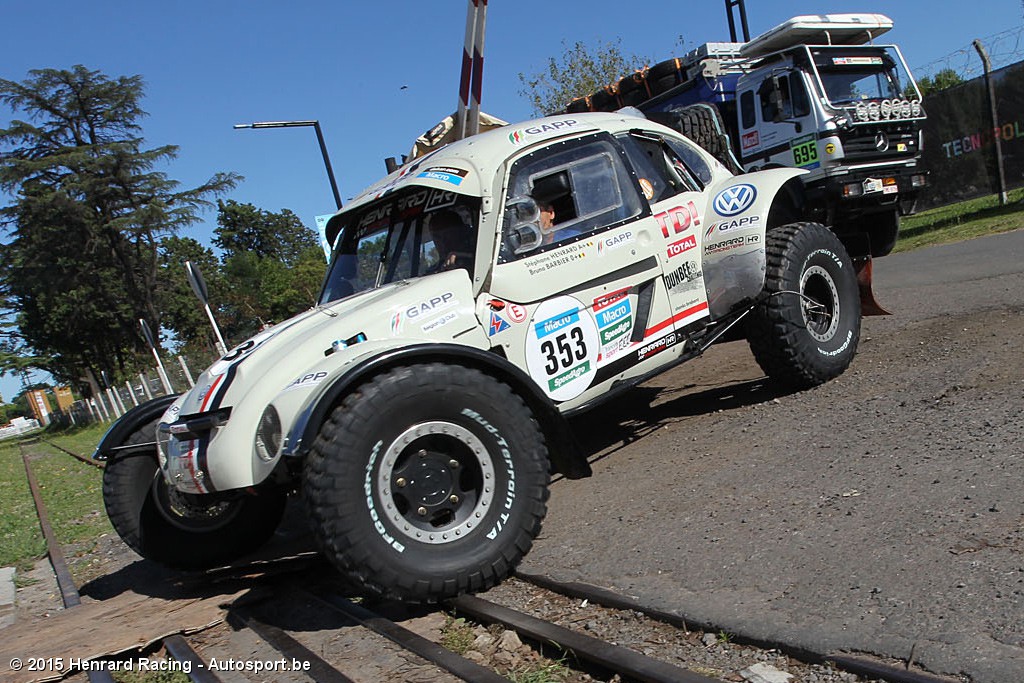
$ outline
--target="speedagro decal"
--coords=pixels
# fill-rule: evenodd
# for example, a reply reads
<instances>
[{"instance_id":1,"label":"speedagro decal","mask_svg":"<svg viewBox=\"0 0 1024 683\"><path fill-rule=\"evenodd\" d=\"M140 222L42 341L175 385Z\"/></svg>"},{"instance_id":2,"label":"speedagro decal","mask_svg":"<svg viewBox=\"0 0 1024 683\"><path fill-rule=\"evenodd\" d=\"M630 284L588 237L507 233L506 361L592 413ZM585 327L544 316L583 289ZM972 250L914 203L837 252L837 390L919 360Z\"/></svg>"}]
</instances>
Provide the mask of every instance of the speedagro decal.
<instances>
[{"instance_id":1,"label":"speedagro decal","mask_svg":"<svg viewBox=\"0 0 1024 683\"><path fill-rule=\"evenodd\" d=\"M508 136L509 141L513 144L519 144L525 141L526 137L548 133L559 132L563 132L579 124L579 121L572 119L566 119L523 129L518 129L511 132Z\"/></svg>"},{"instance_id":2,"label":"speedagro decal","mask_svg":"<svg viewBox=\"0 0 1024 683\"><path fill-rule=\"evenodd\" d=\"M737 215L747 210L755 201L758 192L753 185L746 183L742 183L727 188L718 193L713 200L713 208L720 216L729 217Z\"/></svg>"},{"instance_id":3,"label":"speedagro decal","mask_svg":"<svg viewBox=\"0 0 1024 683\"><path fill-rule=\"evenodd\" d=\"M600 343L596 324L586 307L573 297L562 296L543 302L535 311L526 341L526 357L529 374L551 399L558 401L564 401L576 397L589 387L595 373Z\"/></svg>"},{"instance_id":4,"label":"speedagro decal","mask_svg":"<svg viewBox=\"0 0 1024 683\"><path fill-rule=\"evenodd\" d=\"M630 345L630 335L633 329L632 305L628 296L631 289L625 288L595 298L593 302L593 309L598 323L601 347L598 361L606 362Z\"/></svg>"}]
</instances>

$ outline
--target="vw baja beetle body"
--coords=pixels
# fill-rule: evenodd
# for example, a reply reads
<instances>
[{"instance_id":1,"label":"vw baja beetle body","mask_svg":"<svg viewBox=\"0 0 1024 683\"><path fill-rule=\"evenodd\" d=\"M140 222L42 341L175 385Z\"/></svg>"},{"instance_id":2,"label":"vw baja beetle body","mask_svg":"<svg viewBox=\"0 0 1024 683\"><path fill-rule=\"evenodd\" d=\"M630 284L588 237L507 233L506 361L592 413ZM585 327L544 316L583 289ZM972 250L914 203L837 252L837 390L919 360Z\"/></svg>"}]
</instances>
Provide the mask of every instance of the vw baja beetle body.
<instances>
[{"instance_id":1,"label":"vw baja beetle body","mask_svg":"<svg viewBox=\"0 0 1024 683\"><path fill-rule=\"evenodd\" d=\"M860 315L856 277L844 248L830 231L814 223L777 224L801 170L780 169L735 176L684 136L641 117L621 113L557 116L491 131L446 146L403 167L357 197L327 224L335 252L317 306L242 343L207 370L189 393L138 407L114 425L97 450L107 460L103 494L113 525L134 551L168 565L193 569L225 564L260 545L274 532L288 494L301 493L319 547L340 571L372 593L428 603L489 587L504 579L531 547L545 514L550 472L578 478L590 472L562 420L701 352L731 329L745 334L765 374L794 387L812 387L843 372L853 357L859 339Z\"/></svg>"}]
</instances>

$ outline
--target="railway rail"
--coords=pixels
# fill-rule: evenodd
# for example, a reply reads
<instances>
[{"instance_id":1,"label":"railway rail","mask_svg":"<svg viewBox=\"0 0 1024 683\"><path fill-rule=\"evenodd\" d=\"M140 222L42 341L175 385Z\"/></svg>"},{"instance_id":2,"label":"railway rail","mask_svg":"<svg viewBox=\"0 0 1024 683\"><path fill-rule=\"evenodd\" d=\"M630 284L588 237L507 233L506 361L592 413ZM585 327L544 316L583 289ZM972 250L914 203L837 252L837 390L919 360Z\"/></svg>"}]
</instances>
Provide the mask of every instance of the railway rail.
<instances>
[{"instance_id":1,"label":"railway rail","mask_svg":"<svg viewBox=\"0 0 1024 683\"><path fill-rule=\"evenodd\" d=\"M207 585L225 582L246 583L251 589L245 599L228 606L224 620L234 631L251 631L262 645L258 652L239 653L239 657L264 657L304 663L296 679L343 683L367 679L332 660L332 653L321 647L319 652L310 646L308 634L292 624L277 623L284 607L300 599L338 617L328 630L330 636L362 630L383 638L457 679L482 683L498 683L511 678L447 648L384 614L396 607L385 602L359 602L337 584L326 564L308 555L253 565L225 568L194 577L194 583ZM606 681L617 675L621 680L657 683L708 683L719 679L637 651L478 596L463 596L441 607L446 613L516 632L525 641L544 651L554 650L574 668ZM613 610L627 610L686 633L694 626L679 615L655 609L612 591L581 583L561 583L544 576L520 573L516 579L530 584L536 589ZM953 680L910 668L910 661L902 667L853 654L796 652L788 653L810 664L828 664L866 679L896 683L949 683ZM31 467L31 456L22 450L22 457L50 559L65 607L73 610L81 601L54 534ZM216 683L222 680L189 640L179 634L163 638L160 646L172 659L189 665L181 668L196 683ZM114 680L106 671L86 671L90 682L103 683ZM750 643L750 645L787 651L784 643ZM47 442L77 459L87 460L82 456ZM713 625L701 626L714 632Z\"/></svg>"}]
</instances>

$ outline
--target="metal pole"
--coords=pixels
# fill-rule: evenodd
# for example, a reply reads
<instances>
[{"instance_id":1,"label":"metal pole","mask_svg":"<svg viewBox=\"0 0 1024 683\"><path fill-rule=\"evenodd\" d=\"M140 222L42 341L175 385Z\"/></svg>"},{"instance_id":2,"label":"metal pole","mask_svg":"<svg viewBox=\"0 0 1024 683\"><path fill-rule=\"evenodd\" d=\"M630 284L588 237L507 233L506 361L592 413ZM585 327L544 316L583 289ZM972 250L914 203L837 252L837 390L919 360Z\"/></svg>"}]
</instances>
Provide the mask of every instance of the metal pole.
<instances>
[{"instance_id":1,"label":"metal pole","mask_svg":"<svg viewBox=\"0 0 1024 683\"><path fill-rule=\"evenodd\" d=\"M193 388L195 385L194 381L191 376L190 371L183 357L179 355L177 357L180 365L183 371L185 377L188 383L190 388ZM222 355L226 355L226 353Z\"/></svg>"},{"instance_id":2,"label":"metal pole","mask_svg":"<svg viewBox=\"0 0 1024 683\"><path fill-rule=\"evenodd\" d=\"M154 398L152 394L149 386L149 382L148 378L144 373L140 372L139 376L140 380L143 390L144 395L146 396L147 400L151 400Z\"/></svg>"},{"instance_id":3,"label":"metal pole","mask_svg":"<svg viewBox=\"0 0 1024 683\"><path fill-rule=\"evenodd\" d=\"M318 120L314 120L313 124L327 172L329 180L336 204L337 209L342 209L342 202L328 153L321 127Z\"/></svg>"},{"instance_id":4,"label":"metal pole","mask_svg":"<svg viewBox=\"0 0 1024 683\"><path fill-rule=\"evenodd\" d=\"M232 127L236 129L252 128L250 129L275 128L306 127L313 127L315 130L337 208L342 208L342 202L327 150L326 144L318 120L309 120L307 121L289 121L257 122L246 124L236 124Z\"/></svg>"},{"instance_id":5,"label":"metal pole","mask_svg":"<svg viewBox=\"0 0 1024 683\"><path fill-rule=\"evenodd\" d=\"M995 146L996 161L998 176L1000 205L1005 206L1008 200L1003 157L1001 146L1001 137L998 119L994 86L991 76L991 63L987 52L979 39L974 39L973 44L982 60L988 94L990 114Z\"/></svg>"},{"instance_id":6,"label":"metal pole","mask_svg":"<svg viewBox=\"0 0 1024 683\"><path fill-rule=\"evenodd\" d=\"M128 391L130 397L134 406L137 407L139 404L134 392L129 381L126 381L125 384Z\"/></svg>"}]
</instances>

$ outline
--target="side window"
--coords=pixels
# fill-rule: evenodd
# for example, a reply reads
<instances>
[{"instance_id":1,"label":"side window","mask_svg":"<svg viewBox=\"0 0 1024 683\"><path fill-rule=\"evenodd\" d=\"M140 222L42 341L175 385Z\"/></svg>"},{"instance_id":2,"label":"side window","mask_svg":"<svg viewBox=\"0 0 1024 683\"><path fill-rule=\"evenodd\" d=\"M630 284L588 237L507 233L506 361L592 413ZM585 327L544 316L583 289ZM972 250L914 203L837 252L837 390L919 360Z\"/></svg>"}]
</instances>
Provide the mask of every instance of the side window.
<instances>
[{"instance_id":1,"label":"side window","mask_svg":"<svg viewBox=\"0 0 1024 683\"><path fill-rule=\"evenodd\" d=\"M660 136L638 132L617 136L637 176L641 189L647 200L653 203L687 190L694 189L686 181L686 177L673 172L670 159L666 157L664 142Z\"/></svg>"},{"instance_id":2,"label":"side window","mask_svg":"<svg viewBox=\"0 0 1024 683\"><path fill-rule=\"evenodd\" d=\"M759 91L762 115L762 121L771 122L778 116L784 119L792 118L792 104L789 91L789 77L784 75L777 78L779 102L774 101L775 89L772 85L771 77L765 79Z\"/></svg>"},{"instance_id":3,"label":"side window","mask_svg":"<svg viewBox=\"0 0 1024 683\"><path fill-rule=\"evenodd\" d=\"M793 117L802 117L810 114L810 104L806 88L803 80L798 73L794 73L790 82L791 88L791 96L793 108Z\"/></svg>"},{"instance_id":4,"label":"side window","mask_svg":"<svg viewBox=\"0 0 1024 683\"><path fill-rule=\"evenodd\" d=\"M676 163L681 163L689 173L697 182L697 189L702 189L713 179L713 172L711 166L699 152L689 143L671 138L667 138L666 142L673 153L678 157Z\"/></svg>"},{"instance_id":5,"label":"side window","mask_svg":"<svg viewBox=\"0 0 1024 683\"><path fill-rule=\"evenodd\" d=\"M741 116L741 121L743 129L748 129L754 126L756 122L755 108L753 91L746 91L742 93L740 100Z\"/></svg>"},{"instance_id":6,"label":"side window","mask_svg":"<svg viewBox=\"0 0 1024 683\"><path fill-rule=\"evenodd\" d=\"M597 136L551 145L518 160L512 167L506 200L507 206L520 199L532 197L540 211L536 220L542 237L539 248L568 241L617 224L640 215L644 207L619 151L606 135L604 140ZM501 260L515 259L514 246L517 240L513 228L522 225L522 218L514 211L506 209Z\"/></svg>"}]
</instances>

